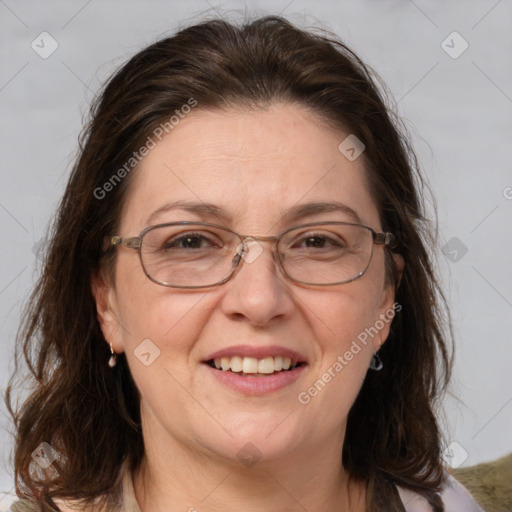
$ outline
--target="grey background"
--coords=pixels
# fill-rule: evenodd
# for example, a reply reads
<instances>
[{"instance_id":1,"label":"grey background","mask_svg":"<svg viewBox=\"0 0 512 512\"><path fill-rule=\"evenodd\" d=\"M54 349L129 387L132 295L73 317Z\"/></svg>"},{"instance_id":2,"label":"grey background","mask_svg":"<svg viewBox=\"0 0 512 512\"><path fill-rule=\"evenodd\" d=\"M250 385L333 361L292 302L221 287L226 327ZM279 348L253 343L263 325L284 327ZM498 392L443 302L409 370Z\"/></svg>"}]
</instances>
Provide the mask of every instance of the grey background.
<instances>
[{"instance_id":1,"label":"grey background","mask_svg":"<svg viewBox=\"0 0 512 512\"><path fill-rule=\"evenodd\" d=\"M401 0L370 1L287 0L244 2L210 0L168 1L30 1L0 0L0 134L1 156L0 218L3 242L0 271L0 300L2 355L0 382L3 391L13 366L14 337L22 305L37 276L37 248L62 192L77 148L77 137L93 94L110 73L137 50L184 25L218 13L239 18L232 10L254 14L281 13L299 25L324 27L337 33L383 77L398 103L399 113L405 118L421 162L437 201L440 247L447 247L438 251L438 265L452 309L456 340L456 361L451 393L444 400L446 443L458 443L448 456L453 465L469 465L496 458L512 451L511 335L512 327L512 174L511 169L512 143L512 0L451 1ZM0 491L12 492L11 425L2 402ZM44 30L58 42L58 49L45 60L30 47ZM440 44L456 30L470 46L457 58L450 57ZM458 54L464 42L451 35L443 46ZM0 511L12 498L0 494Z\"/></svg>"}]
</instances>

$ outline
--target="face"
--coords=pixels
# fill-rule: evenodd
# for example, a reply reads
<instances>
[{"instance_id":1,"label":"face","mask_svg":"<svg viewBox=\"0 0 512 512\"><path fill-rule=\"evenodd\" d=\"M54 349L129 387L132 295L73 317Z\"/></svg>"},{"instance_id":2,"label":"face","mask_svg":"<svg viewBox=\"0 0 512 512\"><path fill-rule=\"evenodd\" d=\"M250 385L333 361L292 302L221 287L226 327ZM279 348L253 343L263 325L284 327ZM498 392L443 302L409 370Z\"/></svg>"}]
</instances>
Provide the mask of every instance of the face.
<instances>
[{"instance_id":1,"label":"face","mask_svg":"<svg viewBox=\"0 0 512 512\"><path fill-rule=\"evenodd\" d=\"M248 441L257 447L264 460L277 460L325 444L341 446L347 415L365 378L373 352L377 351L388 335L394 296L392 286L385 283L385 246L375 245L371 263L362 278L342 285L318 287L297 284L287 279L280 271L273 256L271 242L260 243L264 250L252 263L247 258L228 283L204 289L187 290L159 286L145 276L136 251L118 246L115 274L110 285L98 279L92 283L103 333L116 352L124 352L140 394L145 441L151 443L151 436L163 442L236 462L239 451ZM354 211L361 223L381 232L378 212L367 185L362 157L350 162L337 148L348 134L334 131L308 110L294 105L275 105L262 112L196 110L178 124L140 163L126 199L119 231L122 237L136 236L149 225L180 221L207 222L224 225L244 235L277 235L293 225L324 221L357 222L347 209L317 211L292 219L285 214L307 203L340 203ZM235 372L216 369L208 361L221 354L262 358L291 355L302 362L296 370L256 376L241 376ZM214 213L205 208L161 208L177 201L216 206Z\"/></svg>"}]
</instances>

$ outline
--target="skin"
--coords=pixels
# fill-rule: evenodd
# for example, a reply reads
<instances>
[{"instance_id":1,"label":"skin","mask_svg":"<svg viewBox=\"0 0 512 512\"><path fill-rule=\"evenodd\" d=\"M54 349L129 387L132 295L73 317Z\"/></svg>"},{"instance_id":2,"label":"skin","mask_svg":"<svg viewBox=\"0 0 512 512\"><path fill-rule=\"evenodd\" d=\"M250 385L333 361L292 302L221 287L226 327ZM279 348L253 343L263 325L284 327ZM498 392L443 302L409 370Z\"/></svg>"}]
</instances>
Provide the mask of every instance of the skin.
<instances>
[{"instance_id":1,"label":"skin","mask_svg":"<svg viewBox=\"0 0 512 512\"><path fill-rule=\"evenodd\" d=\"M264 251L253 263L244 263L232 279L221 286L198 290L181 290L159 286L145 277L136 251L119 247L114 279L98 276L92 282L102 332L117 353L124 352L140 394L145 456L142 466L134 474L135 493L142 511L289 511L366 510L365 485L349 479L340 461L347 416L365 377L372 355L388 337L389 323L305 406L298 401L299 393L308 389L346 351L361 332L394 306L394 286L385 283L384 247L376 244L369 269L361 278L347 284L328 287L301 286L286 279L278 270L271 255L271 244L263 243ZM306 217L289 224L282 220L283 214L298 203L339 201L355 210L364 224L382 232L378 212L366 185L363 156L350 163L337 149L347 134L329 128L317 115L297 105L276 104L262 111L193 111L143 159L128 192L119 232L122 237L136 236L147 224L148 216L168 201L187 200L213 203L226 212L225 224L240 233L254 235L278 234L291 225L320 221L353 221L346 213L335 211ZM301 352L310 362L295 383L267 395L247 397L219 383L201 362L214 351L238 344L262 346L276 344ZM160 214L151 224L187 220L219 223L219 218L177 210ZM160 356L147 367L134 356L135 348L147 337L160 348ZM245 467L236 454L248 441L258 448L262 458L253 467ZM394 256L400 272L404 264L399 256Z\"/></svg>"}]
</instances>

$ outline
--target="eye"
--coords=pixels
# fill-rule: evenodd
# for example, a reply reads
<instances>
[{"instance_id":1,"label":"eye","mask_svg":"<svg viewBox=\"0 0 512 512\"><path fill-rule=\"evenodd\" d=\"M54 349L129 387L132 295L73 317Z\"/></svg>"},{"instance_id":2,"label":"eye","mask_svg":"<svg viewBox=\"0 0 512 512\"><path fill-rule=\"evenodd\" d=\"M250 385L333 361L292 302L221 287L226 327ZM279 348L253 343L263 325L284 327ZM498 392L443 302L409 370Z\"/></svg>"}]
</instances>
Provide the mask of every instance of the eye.
<instances>
[{"instance_id":1,"label":"eye","mask_svg":"<svg viewBox=\"0 0 512 512\"><path fill-rule=\"evenodd\" d=\"M337 249L346 247L345 241L337 235L333 233L309 233L304 236L299 237L292 245L292 248L321 249Z\"/></svg>"},{"instance_id":2,"label":"eye","mask_svg":"<svg viewBox=\"0 0 512 512\"><path fill-rule=\"evenodd\" d=\"M209 233L193 232L195 233L186 233L167 239L162 245L162 249L166 250L171 249L179 249L188 250L201 249L215 247L219 247L222 245L222 241L218 238Z\"/></svg>"},{"instance_id":3,"label":"eye","mask_svg":"<svg viewBox=\"0 0 512 512\"><path fill-rule=\"evenodd\" d=\"M305 239L304 240L304 244L308 247L320 248L324 248L325 246L328 242L326 238L325 237L317 236L311 236Z\"/></svg>"}]
</instances>

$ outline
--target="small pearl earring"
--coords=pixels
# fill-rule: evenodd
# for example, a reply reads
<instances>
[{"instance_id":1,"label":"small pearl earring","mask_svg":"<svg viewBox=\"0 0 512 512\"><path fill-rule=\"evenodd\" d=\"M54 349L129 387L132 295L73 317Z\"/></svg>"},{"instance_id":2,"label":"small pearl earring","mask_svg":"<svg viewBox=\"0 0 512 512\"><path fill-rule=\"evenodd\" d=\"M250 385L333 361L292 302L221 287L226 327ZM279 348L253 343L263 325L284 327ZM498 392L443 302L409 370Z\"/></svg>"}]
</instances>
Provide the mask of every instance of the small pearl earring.
<instances>
[{"instance_id":1,"label":"small pearl earring","mask_svg":"<svg viewBox=\"0 0 512 512\"><path fill-rule=\"evenodd\" d=\"M110 346L111 356L108 362L108 366L111 368L113 368L117 363L117 358L115 353L113 349L112 343L110 343Z\"/></svg>"}]
</instances>

